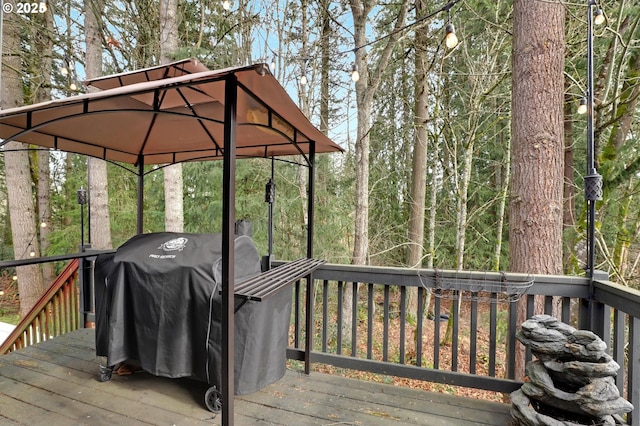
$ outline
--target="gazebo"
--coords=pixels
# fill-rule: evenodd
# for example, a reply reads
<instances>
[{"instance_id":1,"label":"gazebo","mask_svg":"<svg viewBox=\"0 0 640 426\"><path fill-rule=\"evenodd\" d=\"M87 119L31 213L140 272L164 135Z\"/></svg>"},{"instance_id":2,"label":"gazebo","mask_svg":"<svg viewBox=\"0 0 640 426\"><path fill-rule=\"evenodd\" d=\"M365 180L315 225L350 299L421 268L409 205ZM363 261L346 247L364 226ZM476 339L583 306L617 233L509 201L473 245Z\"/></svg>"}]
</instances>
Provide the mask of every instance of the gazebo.
<instances>
[{"instance_id":1,"label":"gazebo","mask_svg":"<svg viewBox=\"0 0 640 426\"><path fill-rule=\"evenodd\" d=\"M88 86L98 89L89 93L27 106L0 111L0 147L13 140L55 150L81 154L113 162L130 164L138 177L138 208L137 231L142 233L144 165L166 165L190 161L223 160L222 276L223 322L222 397L225 402L223 424L233 419L234 371L233 365L234 307L234 269L235 171L236 158L271 158L281 156L300 155L308 169L308 209L307 258L313 258L313 240L314 170L315 154L342 151L340 147L310 123L269 70L267 65L261 64L210 71L196 59L188 59L169 64L90 80ZM307 373L310 346L306 349ZM307 307L312 302L307 296Z\"/></svg>"}]
</instances>

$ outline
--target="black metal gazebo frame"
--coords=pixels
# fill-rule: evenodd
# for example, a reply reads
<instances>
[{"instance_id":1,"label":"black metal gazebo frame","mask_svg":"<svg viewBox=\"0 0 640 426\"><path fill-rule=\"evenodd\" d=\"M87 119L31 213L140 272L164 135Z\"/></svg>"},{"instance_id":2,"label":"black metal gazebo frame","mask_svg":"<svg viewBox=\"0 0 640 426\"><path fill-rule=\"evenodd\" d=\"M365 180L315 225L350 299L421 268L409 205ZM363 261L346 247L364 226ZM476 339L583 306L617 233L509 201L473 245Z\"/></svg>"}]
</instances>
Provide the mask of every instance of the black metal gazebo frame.
<instances>
[{"instance_id":1,"label":"black metal gazebo frame","mask_svg":"<svg viewBox=\"0 0 640 426\"><path fill-rule=\"evenodd\" d=\"M114 87L95 92L29 106L0 111L0 148L13 140L66 152L83 154L113 162L134 164L138 178L138 206L137 233L143 232L144 164L171 164L181 162L219 159L223 160L222 273L222 348L222 372L223 424L233 424L234 401L234 270L235 178L237 157L271 158L286 155L302 155L308 169L308 189L307 258L313 258L315 153L342 151L339 147L313 126L295 105L264 64L213 71L202 71L202 65L191 59L175 63L96 80L103 83L110 78L115 82ZM310 336L312 305L311 273L307 276L306 331ZM305 339L305 372L309 374L312 339ZM197 136L182 136L180 126L190 126L188 131L198 132ZM155 81L152 74L159 72L161 77ZM167 138L179 141L167 144ZM128 78L133 79L131 83L122 82Z\"/></svg>"}]
</instances>

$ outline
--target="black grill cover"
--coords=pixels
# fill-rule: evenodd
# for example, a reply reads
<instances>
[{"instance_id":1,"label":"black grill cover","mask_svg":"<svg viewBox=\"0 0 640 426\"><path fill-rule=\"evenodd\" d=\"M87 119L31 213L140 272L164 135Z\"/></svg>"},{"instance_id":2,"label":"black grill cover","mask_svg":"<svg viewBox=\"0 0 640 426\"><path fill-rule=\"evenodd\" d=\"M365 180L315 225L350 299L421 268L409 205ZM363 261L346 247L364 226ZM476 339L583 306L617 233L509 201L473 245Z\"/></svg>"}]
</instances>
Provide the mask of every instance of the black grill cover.
<instances>
[{"instance_id":1,"label":"black grill cover","mask_svg":"<svg viewBox=\"0 0 640 426\"><path fill-rule=\"evenodd\" d=\"M129 360L136 360L144 370L155 375L167 377L194 377L220 387L221 369L221 235L215 234L156 233L135 236L117 249L116 254L98 255L95 272L96 306L96 354L107 357L108 366ZM246 302L236 299L235 330L235 393L242 394L254 392L284 376L291 309L291 291L283 291L262 302ZM235 282L260 273L260 258L254 243L249 236L235 236Z\"/></svg>"}]
</instances>

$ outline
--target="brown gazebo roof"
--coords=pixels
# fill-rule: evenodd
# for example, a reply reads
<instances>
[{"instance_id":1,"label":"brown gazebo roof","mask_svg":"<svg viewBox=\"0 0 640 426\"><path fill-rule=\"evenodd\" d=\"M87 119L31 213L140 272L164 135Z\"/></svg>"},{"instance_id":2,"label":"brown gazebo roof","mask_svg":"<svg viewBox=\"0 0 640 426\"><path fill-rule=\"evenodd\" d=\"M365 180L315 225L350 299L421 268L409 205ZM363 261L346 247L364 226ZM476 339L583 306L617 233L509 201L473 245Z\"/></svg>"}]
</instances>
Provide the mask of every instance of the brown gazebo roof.
<instances>
[{"instance_id":1,"label":"brown gazebo roof","mask_svg":"<svg viewBox=\"0 0 640 426\"><path fill-rule=\"evenodd\" d=\"M315 142L315 153L341 151L341 148L311 124L264 64L209 71L200 63L187 60L172 64L91 80L88 84L104 90L12 109L0 111L0 135L5 141L15 140L44 147L88 155L102 159L136 164L142 156L145 164L163 164L187 161L218 159L222 158L223 148L225 97L225 82L228 77L237 79L237 111L236 156L241 157L267 157L308 153L310 143Z\"/></svg>"}]
</instances>

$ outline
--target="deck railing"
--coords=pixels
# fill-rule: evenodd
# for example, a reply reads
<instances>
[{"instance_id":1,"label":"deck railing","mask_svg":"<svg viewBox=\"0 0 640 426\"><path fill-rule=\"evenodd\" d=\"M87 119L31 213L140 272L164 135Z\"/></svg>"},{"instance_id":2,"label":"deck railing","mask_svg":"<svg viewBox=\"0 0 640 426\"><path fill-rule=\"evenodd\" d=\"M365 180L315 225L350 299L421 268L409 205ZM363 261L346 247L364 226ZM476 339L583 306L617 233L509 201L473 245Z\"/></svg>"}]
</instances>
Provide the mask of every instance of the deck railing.
<instances>
[{"instance_id":1,"label":"deck railing","mask_svg":"<svg viewBox=\"0 0 640 426\"><path fill-rule=\"evenodd\" d=\"M74 258L65 268L30 311L20 322L0 347L0 355L32 345L80 328L78 273L79 260Z\"/></svg>"},{"instance_id":2,"label":"deck railing","mask_svg":"<svg viewBox=\"0 0 640 426\"><path fill-rule=\"evenodd\" d=\"M312 363L320 363L342 368L439 383L445 386L459 386L503 393L509 393L521 386L523 377L515 372L516 332L519 325L516 306L522 297L527 317L534 315L536 305L542 304L544 313L553 315L577 328L591 329L607 343L611 355L621 367L616 378L620 394L634 404L634 411L628 415L628 424L640 426L640 292L603 280L596 280L592 286L587 278L563 276L544 276L507 273L490 273L367 267L325 264L314 273L314 314ZM297 360L304 359L305 336L304 325L306 286L297 283L294 296L294 333L287 357ZM409 314L407 305L408 288L418 288L417 313ZM432 292L429 321L414 321L425 314L424 298L428 289ZM344 318L345 291L352 290L351 318ZM450 325L449 342L442 342ZM532 360L531 352L526 350L526 361Z\"/></svg>"},{"instance_id":3,"label":"deck railing","mask_svg":"<svg viewBox=\"0 0 640 426\"><path fill-rule=\"evenodd\" d=\"M428 381L446 386L460 386L507 394L520 387L522 378L515 370L516 332L519 325L516 306L520 299L525 304L526 317L533 315L541 298L544 313L553 315L577 328L593 330L608 344L610 353L620 367L616 380L621 395L634 404L634 411L626 417L631 426L640 426L640 292L608 281L601 275L591 284L588 279L577 277L373 267L326 264L314 271L312 344L310 362L391 376ZM78 259L72 261L0 348L1 354L77 329L91 317L92 298L90 285L79 285L80 275L91 272L91 254L83 255L84 268L78 270ZM305 360L305 309L306 287L299 282L295 286L292 342L286 353L293 360ZM407 305L410 288L417 289L417 312L410 313ZM425 295L432 293L428 321L415 321L426 314ZM350 318L344 317L346 303L352 303ZM351 290L351 302L345 298L347 288ZM78 287L85 288L85 294L78 294ZM527 350L526 361L532 358Z\"/></svg>"}]
</instances>

